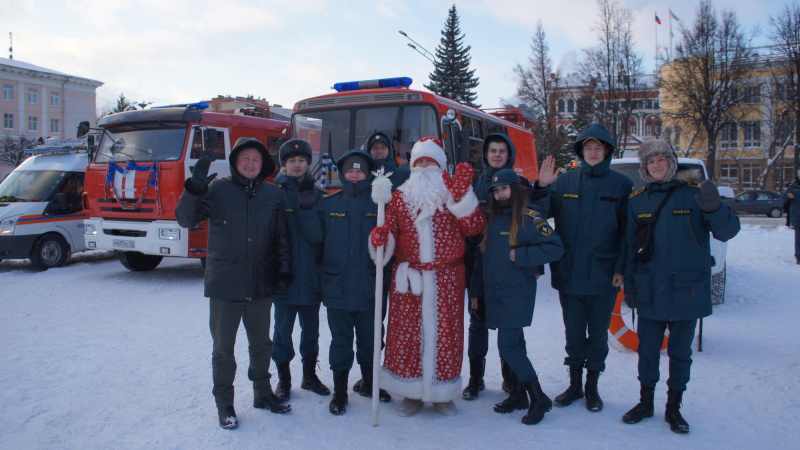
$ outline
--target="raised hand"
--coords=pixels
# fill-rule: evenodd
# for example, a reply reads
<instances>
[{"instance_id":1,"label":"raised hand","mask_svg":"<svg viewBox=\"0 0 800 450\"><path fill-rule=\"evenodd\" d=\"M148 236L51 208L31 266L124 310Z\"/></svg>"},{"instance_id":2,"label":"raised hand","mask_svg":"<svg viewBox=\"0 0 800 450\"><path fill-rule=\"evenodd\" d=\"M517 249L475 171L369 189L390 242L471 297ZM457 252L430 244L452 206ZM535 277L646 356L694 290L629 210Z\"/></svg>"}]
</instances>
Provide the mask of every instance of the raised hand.
<instances>
[{"instance_id":1,"label":"raised hand","mask_svg":"<svg viewBox=\"0 0 800 450\"><path fill-rule=\"evenodd\" d=\"M555 164L555 158L552 156L547 156L544 161L539 171L539 186L543 188L548 186L552 184L557 179L558 173Z\"/></svg>"},{"instance_id":2,"label":"raised hand","mask_svg":"<svg viewBox=\"0 0 800 450\"><path fill-rule=\"evenodd\" d=\"M199 161L195 164L191 179L191 183L199 190L205 190L217 175L217 172L209 176L208 173L211 163L217 159L213 151L203 151L200 155Z\"/></svg>"},{"instance_id":3,"label":"raised hand","mask_svg":"<svg viewBox=\"0 0 800 450\"><path fill-rule=\"evenodd\" d=\"M456 166L455 177L451 177L448 172L444 172L442 176L444 183L456 202L460 201L466 194L471 186L474 173L474 171L469 163L461 163Z\"/></svg>"},{"instance_id":4,"label":"raised hand","mask_svg":"<svg viewBox=\"0 0 800 450\"><path fill-rule=\"evenodd\" d=\"M713 213L720 209L722 203L719 194L717 187L710 180L706 179L700 185L700 189L701 195L695 195L695 199L702 210L707 213Z\"/></svg>"}]
</instances>

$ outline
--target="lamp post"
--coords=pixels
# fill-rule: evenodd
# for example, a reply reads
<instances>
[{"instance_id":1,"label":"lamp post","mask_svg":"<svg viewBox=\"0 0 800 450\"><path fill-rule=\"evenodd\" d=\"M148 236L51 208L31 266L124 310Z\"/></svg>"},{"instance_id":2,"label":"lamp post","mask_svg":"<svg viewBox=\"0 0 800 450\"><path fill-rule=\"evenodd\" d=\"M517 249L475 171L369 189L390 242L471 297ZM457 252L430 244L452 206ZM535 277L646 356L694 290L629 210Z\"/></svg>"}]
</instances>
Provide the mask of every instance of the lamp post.
<instances>
[{"instance_id":1,"label":"lamp post","mask_svg":"<svg viewBox=\"0 0 800 450\"><path fill-rule=\"evenodd\" d=\"M411 42L406 44L416 51L436 66L436 56L423 47L423 46L411 38L408 34L401 30L397 32L403 36Z\"/></svg>"}]
</instances>

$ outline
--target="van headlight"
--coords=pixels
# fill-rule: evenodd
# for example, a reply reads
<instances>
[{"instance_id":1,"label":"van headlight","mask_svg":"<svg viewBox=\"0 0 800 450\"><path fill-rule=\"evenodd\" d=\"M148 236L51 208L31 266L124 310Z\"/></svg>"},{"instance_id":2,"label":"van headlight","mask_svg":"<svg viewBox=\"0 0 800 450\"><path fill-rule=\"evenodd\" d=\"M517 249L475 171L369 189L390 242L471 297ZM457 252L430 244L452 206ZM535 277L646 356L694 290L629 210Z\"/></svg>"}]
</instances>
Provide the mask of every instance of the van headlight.
<instances>
[{"instance_id":1,"label":"van headlight","mask_svg":"<svg viewBox=\"0 0 800 450\"><path fill-rule=\"evenodd\" d=\"M3 219L0 223L0 236L10 236L14 235L14 231L15 229L16 223L20 216L14 216Z\"/></svg>"},{"instance_id":2,"label":"van headlight","mask_svg":"<svg viewBox=\"0 0 800 450\"><path fill-rule=\"evenodd\" d=\"M92 223L86 223L85 221L84 226L84 233L87 235L97 235L96 225Z\"/></svg>"},{"instance_id":3,"label":"van headlight","mask_svg":"<svg viewBox=\"0 0 800 450\"><path fill-rule=\"evenodd\" d=\"M159 239L166 240L180 240L180 228L159 228Z\"/></svg>"}]
</instances>

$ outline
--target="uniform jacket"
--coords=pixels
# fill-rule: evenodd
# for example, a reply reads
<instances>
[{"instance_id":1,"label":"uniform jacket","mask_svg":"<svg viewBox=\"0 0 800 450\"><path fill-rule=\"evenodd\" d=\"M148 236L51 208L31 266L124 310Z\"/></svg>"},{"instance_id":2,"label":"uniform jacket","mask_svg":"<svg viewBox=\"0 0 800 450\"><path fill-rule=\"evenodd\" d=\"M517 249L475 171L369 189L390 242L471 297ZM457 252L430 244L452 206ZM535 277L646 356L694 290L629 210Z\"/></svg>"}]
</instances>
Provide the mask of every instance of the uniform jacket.
<instances>
[{"instance_id":1,"label":"uniform jacket","mask_svg":"<svg viewBox=\"0 0 800 450\"><path fill-rule=\"evenodd\" d=\"M783 201L790 201L790 224L794 227L800 227L800 179L796 179L781 196ZM787 194L792 193L795 195L795 199L790 199Z\"/></svg>"},{"instance_id":2,"label":"uniform jacket","mask_svg":"<svg viewBox=\"0 0 800 450\"><path fill-rule=\"evenodd\" d=\"M525 211L517 239L518 244L515 248L515 262L510 262L509 229L511 222L511 208L500 214L492 216L486 230L488 237L485 254L477 250L474 272L471 281L470 296L475 297L484 296L486 308L485 319L486 326L492 328L519 328L531 325L533 315L537 285L536 276L538 266L557 260L564 254L563 245L558 235L554 233L545 220L534 211L529 209Z\"/></svg>"},{"instance_id":3,"label":"uniform jacket","mask_svg":"<svg viewBox=\"0 0 800 450\"><path fill-rule=\"evenodd\" d=\"M300 226L310 242L318 242L323 244L323 255L320 270L321 284L324 306L331 308L344 309L349 311L374 310L375 288L375 266L368 252L368 240L370 232L377 225L377 205L372 201L370 185L372 180L371 176L355 184L345 180L341 191L324 196L315 209L301 212Z\"/></svg>"},{"instance_id":4,"label":"uniform jacket","mask_svg":"<svg viewBox=\"0 0 800 450\"><path fill-rule=\"evenodd\" d=\"M231 175L211 182L205 194L199 195L188 188L182 194L176 210L177 221L181 227L193 228L208 218L208 241L205 277L205 296L231 300L247 300L273 296L276 282L279 278L287 279L290 275L291 257L291 245L280 188L264 181L269 174L265 166L254 181L249 181L237 171L234 163L241 147L237 147L230 155ZM271 156L262 151L265 160Z\"/></svg>"},{"instance_id":5,"label":"uniform jacket","mask_svg":"<svg viewBox=\"0 0 800 450\"><path fill-rule=\"evenodd\" d=\"M410 176L410 171L409 167L399 167L396 158L395 151L393 145L389 144L389 152L386 158L374 159L375 163L375 171L379 170L380 168L384 168L384 173L392 172L392 175L388 177L392 183L392 190L396 189L406 181ZM369 149L372 143L376 141L377 134L378 135L382 136L387 143L392 141L384 134L379 132L370 136L365 145L364 151L369 154Z\"/></svg>"},{"instance_id":6,"label":"uniform jacket","mask_svg":"<svg viewBox=\"0 0 800 450\"><path fill-rule=\"evenodd\" d=\"M653 183L631 195L627 228L627 268L625 280L625 293L635 293L638 314L648 319L665 321L697 319L712 314L710 285L711 279L710 232L719 241L727 241L736 235L740 228L739 219L724 205L716 212L706 213L701 210L695 198L700 192L696 184L685 184L691 175L688 171L679 171L675 179L663 184ZM671 188L675 190L666 203L657 219L654 234L654 249L650 260L643 263L634 261L636 233L639 222L652 216Z\"/></svg>"},{"instance_id":7,"label":"uniform jacket","mask_svg":"<svg viewBox=\"0 0 800 450\"><path fill-rule=\"evenodd\" d=\"M562 239L565 249L565 256L559 261L551 263L551 283L554 289L576 296L613 294L619 289L612 286L613 273L624 273L625 257L623 248L627 217L628 200L633 184L629 178L610 169L611 153L606 159L594 166L587 165L582 157L579 169L560 174L554 183L549 186L550 202L548 216L555 218L555 230ZM578 137L578 142L593 136L609 144L611 137L606 133L594 134L591 126Z\"/></svg>"},{"instance_id":8,"label":"uniform jacket","mask_svg":"<svg viewBox=\"0 0 800 450\"><path fill-rule=\"evenodd\" d=\"M280 173L275 180L276 184L282 188L284 210L291 235L292 263L291 269L292 281L285 292L275 295L275 302L284 304L301 306L317 304L322 300L319 275L319 266L322 260L322 247L320 243L310 243L301 232L299 215L301 211L299 195L299 186L296 178ZM321 191L315 189L316 195L315 204L319 202L321 197ZM311 182L315 181L311 178Z\"/></svg>"}]
</instances>

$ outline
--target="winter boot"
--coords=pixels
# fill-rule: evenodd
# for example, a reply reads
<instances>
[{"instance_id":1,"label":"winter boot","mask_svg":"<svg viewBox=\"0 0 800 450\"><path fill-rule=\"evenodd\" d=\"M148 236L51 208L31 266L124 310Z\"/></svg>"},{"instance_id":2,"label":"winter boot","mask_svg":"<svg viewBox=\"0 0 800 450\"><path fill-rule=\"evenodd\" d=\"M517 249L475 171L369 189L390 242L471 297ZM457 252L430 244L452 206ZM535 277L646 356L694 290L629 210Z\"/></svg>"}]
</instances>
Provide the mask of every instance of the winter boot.
<instances>
[{"instance_id":1,"label":"winter boot","mask_svg":"<svg viewBox=\"0 0 800 450\"><path fill-rule=\"evenodd\" d=\"M302 389L311 391L319 395L326 396L330 394L329 388L323 384L316 374L317 354L313 354L302 360L303 368L303 376L301 384Z\"/></svg>"},{"instance_id":2,"label":"winter boot","mask_svg":"<svg viewBox=\"0 0 800 450\"><path fill-rule=\"evenodd\" d=\"M641 385L640 390L640 402L630 410L623 415L622 421L629 424L637 424L645 418L653 417L654 413L654 388L652 388Z\"/></svg>"},{"instance_id":3,"label":"winter boot","mask_svg":"<svg viewBox=\"0 0 800 450\"><path fill-rule=\"evenodd\" d=\"M233 405L229 405L227 406L222 406L218 407L219 426L225 429L234 429L238 427L238 421Z\"/></svg>"},{"instance_id":4,"label":"winter boot","mask_svg":"<svg viewBox=\"0 0 800 450\"><path fill-rule=\"evenodd\" d=\"M503 382L501 387L504 392L511 394L518 383L518 379L504 359L500 358L501 364L501 373L503 378Z\"/></svg>"},{"instance_id":5,"label":"winter boot","mask_svg":"<svg viewBox=\"0 0 800 450\"><path fill-rule=\"evenodd\" d=\"M601 373L591 370L587 370L587 374L585 387L586 409L592 412L600 412L603 408L603 402L599 395L598 388L598 379Z\"/></svg>"},{"instance_id":6,"label":"winter boot","mask_svg":"<svg viewBox=\"0 0 800 450\"><path fill-rule=\"evenodd\" d=\"M564 407L568 406L578 399L583 397L584 393L582 389L582 385L583 365L570 365L569 369L570 385L564 392L555 397L554 404L558 407Z\"/></svg>"},{"instance_id":7,"label":"winter boot","mask_svg":"<svg viewBox=\"0 0 800 450\"><path fill-rule=\"evenodd\" d=\"M422 408L423 404L422 400L416 399L404 398L400 404L397 409L397 415L401 417L409 417L415 414Z\"/></svg>"},{"instance_id":8,"label":"winter boot","mask_svg":"<svg viewBox=\"0 0 800 450\"><path fill-rule=\"evenodd\" d=\"M534 425L539 423L543 418L545 413L550 411L553 403L549 397L543 393L538 378L534 378L533 380L524 385L530 398L530 407L526 415L522 417L521 422L527 425Z\"/></svg>"},{"instance_id":9,"label":"winter boot","mask_svg":"<svg viewBox=\"0 0 800 450\"><path fill-rule=\"evenodd\" d=\"M506 414L514 411L515 410L523 410L529 408L528 394L525 388L522 384L518 383L506 399L503 401L494 405L494 411L502 414Z\"/></svg>"},{"instance_id":10,"label":"winter boot","mask_svg":"<svg viewBox=\"0 0 800 450\"><path fill-rule=\"evenodd\" d=\"M685 434L689 432L689 425L682 416L679 410L681 406L683 391L679 391L668 389L667 395L669 396L666 404L665 417L665 421L669 423L671 431L680 434Z\"/></svg>"},{"instance_id":11,"label":"winter boot","mask_svg":"<svg viewBox=\"0 0 800 450\"><path fill-rule=\"evenodd\" d=\"M485 359L469 358L470 376L468 384L462 393L462 398L465 400L472 400L478 398L479 392L485 389L484 377L485 369Z\"/></svg>"},{"instance_id":12,"label":"winter boot","mask_svg":"<svg viewBox=\"0 0 800 450\"><path fill-rule=\"evenodd\" d=\"M353 391L364 397L372 398L373 384L373 364L361 364L360 366L362 375L362 379L355 383L353 387ZM391 397L389 393L383 389L379 389L379 401L385 403L391 401Z\"/></svg>"},{"instance_id":13,"label":"winter boot","mask_svg":"<svg viewBox=\"0 0 800 450\"><path fill-rule=\"evenodd\" d=\"M433 404L435 411L444 416L455 416L457 413L457 409L455 404L452 400L447 402L434 402Z\"/></svg>"},{"instance_id":14,"label":"winter boot","mask_svg":"<svg viewBox=\"0 0 800 450\"><path fill-rule=\"evenodd\" d=\"M273 392L270 385L267 395L260 397L255 397L253 404L254 408L264 409L268 409L270 412L279 414L291 412L291 405L282 403Z\"/></svg>"},{"instance_id":15,"label":"winter boot","mask_svg":"<svg viewBox=\"0 0 800 450\"><path fill-rule=\"evenodd\" d=\"M290 400L291 381L290 362L282 362L280 363L276 363L278 377L279 379L275 391L275 396L279 399L282 404Z\"/></svg>"},{"instance_id":16,"label":"winter boot","mask_svg":"<svg viewBox=\"0 0 800 450\"><path fill-rule=\"evenodd\" d=\"M329 406L329 411L334 415L341 415L346 413L348 401L347 386L349 370L342 371L333 371L334 389L334 394Z\"/></svg>"}]
</instances>

